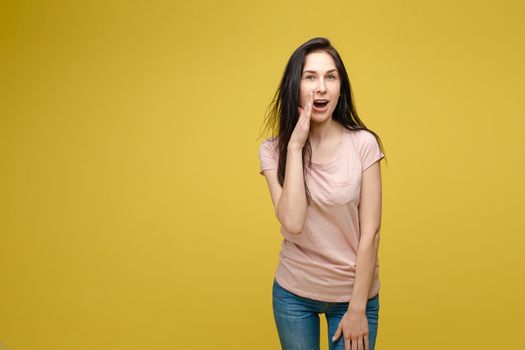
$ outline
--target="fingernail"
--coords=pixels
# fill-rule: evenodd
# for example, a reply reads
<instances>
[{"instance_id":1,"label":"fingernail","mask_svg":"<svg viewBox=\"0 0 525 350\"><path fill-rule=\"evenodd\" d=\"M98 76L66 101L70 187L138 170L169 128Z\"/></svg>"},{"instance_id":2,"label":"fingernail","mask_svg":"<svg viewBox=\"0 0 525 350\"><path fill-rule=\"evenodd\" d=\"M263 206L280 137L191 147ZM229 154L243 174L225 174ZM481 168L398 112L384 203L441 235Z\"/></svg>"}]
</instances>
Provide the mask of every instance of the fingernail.
<instances>
[{"instance_id":1,"label":"fingernail","mask_svg":"<svg viewBox=\"0 0 525 350\"><path fill-rule=\"evenodd\" d=\"M333 336L332 339L333 342L335 340L335 336Z\"/></svg>"}]
</instances>

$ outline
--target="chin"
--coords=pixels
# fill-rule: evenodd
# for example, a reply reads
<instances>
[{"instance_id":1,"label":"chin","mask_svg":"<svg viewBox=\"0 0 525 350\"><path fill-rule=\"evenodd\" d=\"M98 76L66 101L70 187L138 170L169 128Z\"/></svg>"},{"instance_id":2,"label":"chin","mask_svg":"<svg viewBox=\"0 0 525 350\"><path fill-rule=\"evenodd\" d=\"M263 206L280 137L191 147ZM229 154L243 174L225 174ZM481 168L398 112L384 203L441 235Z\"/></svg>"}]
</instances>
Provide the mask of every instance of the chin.
<instances>
[{"instance_id":1,"label":"chin","mask_svg":"<svg viewBox=\"0 0 525 350\"><path fill-rule=\"evenodd\" d=\"M331 114L327 111L326 113L318 114L312 113L311 117L311 121L317 123L322 123L329 119Z\"/></svg>"}]
</instances>

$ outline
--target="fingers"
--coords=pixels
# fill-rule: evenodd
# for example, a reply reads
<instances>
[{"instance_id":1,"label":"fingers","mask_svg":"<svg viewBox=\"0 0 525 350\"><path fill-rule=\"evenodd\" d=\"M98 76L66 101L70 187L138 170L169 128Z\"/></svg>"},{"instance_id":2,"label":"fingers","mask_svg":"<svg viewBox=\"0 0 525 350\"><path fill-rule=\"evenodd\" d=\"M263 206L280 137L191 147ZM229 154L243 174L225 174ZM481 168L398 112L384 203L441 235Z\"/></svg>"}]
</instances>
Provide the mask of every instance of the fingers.
<instances>
[{"instance_id":1,"label":"fingers","mask_svg":"<svg viewBox=\"0 0 525 350\"><path fill-rule=\"evenodd\" d=\"M300 115L304 112L305 112L305 116L309 118L311 116L311 112L313 107L313 102L315 93L315 89L313 89L309 91L306 102L304 107L303 109L300 105L298 108L299 114Z\"/></svg>"},{"instance_id":2,"label":"fingers","mask_svg":"<svg viewBox=\"0 0 525 350\"><path fill-rule=\"evenodd\" d=\"M345 350L369 350L369 338L367 333L362 336L354 338L348 335L348 336L344 335L342 325L342 320L338 326L332 338L333 343L343 334L344 343Z\"/></svg>"},{"instance_id":3,"label":"fingers","mask_svg":"<svg viewBox=\"0 0 525 350\"><path fill-rule=\"evenodd\" d=\"M365 335L364 336L359 338L353 339L349 337L344 337L343 335L345 350L369 350L369 342L368 337L369 336ZM340 336L342 332L341 322L331 340L335 342Z\"/></svg>"},{"instance_id":4,"label":"fingers","mask_svg":"<svg viewBox=\"0 0 525 350\"><path fill-rule=\"evenodd\" d=\"M307 104L307 113L306 115L308 119L309 117L310 119L313 106L314 94L315 90L313 89L309 91L308 99Z\"/></svg>"},{"instance_id":5,"label":"fingers","mask_svg":"<svg viewBox=\"0 0 525 350\"><path fill-rule=\"evenodd\" d=\"M349 337L348 338L343 336L344 342L345 350L369 350L368 337L364 337L356 339L355 340ZM339 327L332 338L334 342L338 339L341 334L341 328Z\"/></svg>"},{"instance_id":6,"label":"fingers","mask_svg":"<svg viewBox=\"0 0 525 350\"><path fill-rule=\"evenodd\" d=\"M349 349L354 350L369 350L368 341L368 336L358 338L354 339L350 338L345 338L345 344L347 341L349 345Z\"/></svg>"},{"instance_id":7,"label":"fingers","mask_svg":"<svg viewBox=\"0 0 525 350\"><path fill-rule=\"evenodd\" d=\"M363 339L363 337L361 337L357 339L357 344L356 349L359 350L364 350Z\"/></svg>"},{"instance_id":8,"label":"fingers","mask_svg":"<svg viewBox=\"0 0 525 350\"><path fill-rule=\"evenodd\" d=\"M332 341L336 341L339 337L341 333L342 328L341 326L341 322L340 322L336 331L334 334L333 338L332 336Z\"/></svg>"}]
</instances>

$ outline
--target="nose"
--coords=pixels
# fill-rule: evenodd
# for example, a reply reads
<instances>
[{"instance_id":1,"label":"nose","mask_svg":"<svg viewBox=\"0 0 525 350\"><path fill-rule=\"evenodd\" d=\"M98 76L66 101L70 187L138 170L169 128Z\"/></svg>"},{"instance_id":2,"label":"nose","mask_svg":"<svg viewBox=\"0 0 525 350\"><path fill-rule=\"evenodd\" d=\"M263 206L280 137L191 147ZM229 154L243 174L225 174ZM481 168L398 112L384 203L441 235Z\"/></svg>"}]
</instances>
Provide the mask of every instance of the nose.
<instances>
[{"instance_id":1,"label":"nose","mask_svg":"<svg viewBox=\"0 0 525 350\"><path fill-rule=\"evenodd\" d=\"M319 79L319 83L316 90L317 91L322 94L324 94L326 91L326 86L324 82L324 79Z\"/></svg>"}]
</instances>

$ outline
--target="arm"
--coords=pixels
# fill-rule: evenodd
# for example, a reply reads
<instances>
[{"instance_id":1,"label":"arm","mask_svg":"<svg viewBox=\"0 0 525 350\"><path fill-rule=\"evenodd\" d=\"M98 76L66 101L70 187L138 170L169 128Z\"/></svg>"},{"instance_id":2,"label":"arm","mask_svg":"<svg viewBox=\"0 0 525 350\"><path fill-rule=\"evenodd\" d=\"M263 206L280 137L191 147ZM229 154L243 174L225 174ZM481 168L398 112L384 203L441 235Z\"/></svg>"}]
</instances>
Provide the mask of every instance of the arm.
<instances>
[{"instance_id":1,"label":"arm","mask_svg":"<svg viewBox=\"0 0 525 350\"><path fill-rule=\"evenodd\" d=\"M369 332L368 322L366 312L366 307L373 275L375 268L379 242L379 237L381 214L381 188L380 163L377 161L364 170L362 177L361 192L361 198L359 208L360 236L356 266L356 276L351 299L348 308L335 333L331 341L336 341L343 333L345 340L345 349L360 349L363 341L365 345L364 349L368 349L369 340L368 336ZM355 344L360 344L355 348Z\"/></svg>"},{"instance_id":2,"label":"arm","mask_svg":"<svg viewBox=\"0 0 525 350\"><path fill-rule=\"evenodd\" d=\"M264 172L270 191L275 210L275 215L285 230L293 234L300 234L303 230L307 206L303 172L302 153L302 148L290 143L288 146L286 168L286 174L283 187L280 186L277 179L277 170L265 170Z\"/></svg>"},{"instance_id":3,"label":"arm","mask_svg":"<svg viewBox=\"0 0 525 350\"><path fill-rule=\"evenodd\" d=\"M360 236L357 258L356 276L352 294L352 298L348 310L355 312L364 312L366 309L367 300L376 266L380 235L381 215L382 204L381 173L380 162L375 162L363 172L362 178L361 197L359 208Z\"/></svg>"}]
</instances>

